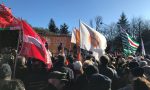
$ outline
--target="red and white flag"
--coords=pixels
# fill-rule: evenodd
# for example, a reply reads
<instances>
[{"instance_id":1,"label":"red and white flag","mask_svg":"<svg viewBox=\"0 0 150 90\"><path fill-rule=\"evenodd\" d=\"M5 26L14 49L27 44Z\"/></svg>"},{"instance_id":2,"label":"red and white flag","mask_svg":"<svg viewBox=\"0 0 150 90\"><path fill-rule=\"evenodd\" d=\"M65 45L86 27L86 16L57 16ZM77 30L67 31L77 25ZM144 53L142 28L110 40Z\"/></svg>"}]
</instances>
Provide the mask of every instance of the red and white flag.
<instances>
[{"instance_id":1,"label":"red and white flag","mask_svg":"<svg viewBox=\"0 0 150 90\"><path fill-rule=\"evenodd\" d=\"M81 60L81 56L80 43L80 30L75 28L72 32L71 42L77 45L77 60L81 61L79 60Z\"/></svg>"},{"instance_id":2,"label":"red and white flag","mask_svg":"<svg viewBox=\"0 0 150 90\"><path fill-rule=\"evenodd\" d=\"M48 68L51 68L52 64L50 57L47 50L45 46L45 44L41 38L31 27L31 26L24 21L23 20L21 21L22 23L23 39L23 41L22 45L23 43L20 53L20 55L27 57L34 58L40 60L46 64L47 66L48 64Z\"/></svg>"},{"instance_id":3,"label":"red and white flag","mask_svg":"<svg viewBox=\"0 0 150 90\"><path fill-rule=\"evenodd\" d=\"M107 46L107 42L105 37L103 37L105 36L95 30L84 23L81 22L80 25L80 48L90 51L92 51L96 59L99 59L101 55L102 56L105 52L105 50Z\"/></svg>"}]
</instances>

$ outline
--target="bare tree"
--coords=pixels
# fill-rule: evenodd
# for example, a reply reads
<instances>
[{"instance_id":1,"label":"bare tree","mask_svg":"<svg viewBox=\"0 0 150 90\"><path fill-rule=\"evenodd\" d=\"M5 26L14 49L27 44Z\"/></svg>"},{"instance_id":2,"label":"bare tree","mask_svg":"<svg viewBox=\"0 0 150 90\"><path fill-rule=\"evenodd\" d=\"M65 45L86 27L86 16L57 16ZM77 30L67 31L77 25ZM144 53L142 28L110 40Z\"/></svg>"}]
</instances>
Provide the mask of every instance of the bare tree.
<instances>
[{"instance_id":1,"label":"bare tree","mask_svg":"<svg viewBox=\"0 0 150 90\"><path fill-rule=\"evenodd\" d=\"M102 17L101 16L97 16L95 19L96 25L96 31L103 33L102 32L101 28L102 22Z\"/></svg>"},{"instance_id":2,"label":"bare tree","mask_svg":"<svg viewBox=\"0 0 150 90\"><path fill-rule=\"evenodd\" d=\"M103 24L106 26L102 29L103 31L105 33L103 33L106 37L108 40L112 40L118 35L117 28L117 24L116 23L112 23L109 25Z\"/></svg>"},{"instance_id":3,"label":"bare tree","mask_svg":"<svg viewBox=\"0 0 150 90\"><path fill-rule=\"evenodd\" d=\"M135 38L139 37L139 36L143 30L147 29L146 28L145 25L146 27L146 23L143 22L145 21L141 18L133 18L130 24L131 24L130 27L130 32L131 36Z\"/></svg>"}]
</instances>

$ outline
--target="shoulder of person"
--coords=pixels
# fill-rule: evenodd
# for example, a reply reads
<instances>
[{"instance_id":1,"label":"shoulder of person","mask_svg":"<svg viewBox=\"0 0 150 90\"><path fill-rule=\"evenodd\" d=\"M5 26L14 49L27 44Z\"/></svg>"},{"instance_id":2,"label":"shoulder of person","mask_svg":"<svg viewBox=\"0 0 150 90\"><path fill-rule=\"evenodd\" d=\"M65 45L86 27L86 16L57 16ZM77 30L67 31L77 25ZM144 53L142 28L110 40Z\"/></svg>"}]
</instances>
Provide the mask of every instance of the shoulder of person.
<instances>
[{"instance_id":1,"label":"shoulder of person","mask_svg":"<svg viewBox=\"0 0 150 90\"><path fill-rule=\"evenodd\" d=\"M25 87L22 81L18 79L14 79L10 80L10 83L18 88L20 89L18 90L25 90Z\"/></svg>"},{"instance_id":2,"label":"shoulder of person","mask_svg":"<svg viewBox=\"0 0 150 90\"><path fill-rule=\"evenodd\" d=\"M22 82L23 81L17 80L4 80L0 81L1 82L0 85L0 90L2 89L3 90L25 90L25 88Z\"/></svg>"}]
</instances>

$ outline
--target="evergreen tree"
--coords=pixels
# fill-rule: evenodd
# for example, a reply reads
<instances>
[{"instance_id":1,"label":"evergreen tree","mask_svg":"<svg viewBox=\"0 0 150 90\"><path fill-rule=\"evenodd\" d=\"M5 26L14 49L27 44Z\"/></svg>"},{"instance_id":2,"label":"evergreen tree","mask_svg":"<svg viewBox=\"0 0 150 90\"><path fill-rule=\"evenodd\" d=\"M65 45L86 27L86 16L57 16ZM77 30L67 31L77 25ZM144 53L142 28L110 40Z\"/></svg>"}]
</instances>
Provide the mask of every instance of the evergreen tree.
<instances>
[{"instance_id":1,"label":"evergreen tree","mask_svg":"<svg viewBox=\"0 0 150 90\"><path fill-rule=\"evenodd\" d=\"M129 29L129 24L125 14L124 13L123 11L122 13L119 20L117 24L118 24L118 28L120 31L120 26L128 32L130 31L128 31Z\"/></svg>"},{"instance_id":2,"label":"evergreen tree","mask_svg":"<svg viewBox=\"0 0 150 90\"><path fill-rule=\"evenodd\" d=\"M125 14L123 13L122 13L118 22L117 21L118 30L116 31L119 31L115 34L117 35L115 39L114 37L113 44L116 46L112 48L114 49L114 50L121 53L122 52L123 52L122 42L122 38L120 34L120 30L122 27L125 31L126 30L127 33L130 34L128 33L129 27L128 21Z\"/></svg>"},{"instance_id":3,"label":"evergreen tree","mask_svg":"<svg viewBox=\"0 0 150 90\"><path fill-rule=\"evenodd\" d=\"M50 19L50 21L48 27L49 31L54 33L58 33L58 28L57 28L53 19Z\"/></svg>"},{"instance_id":4,"label":"evergreen tree","mask_svg":"<svg viewBox=\"0 0 150 90\"><path fill-rule=\"evenodd\" d=\"M64 24L60 26L60 34L68 34L69 33L67 24L65 22Z\"/></svg>"}]
</instances>

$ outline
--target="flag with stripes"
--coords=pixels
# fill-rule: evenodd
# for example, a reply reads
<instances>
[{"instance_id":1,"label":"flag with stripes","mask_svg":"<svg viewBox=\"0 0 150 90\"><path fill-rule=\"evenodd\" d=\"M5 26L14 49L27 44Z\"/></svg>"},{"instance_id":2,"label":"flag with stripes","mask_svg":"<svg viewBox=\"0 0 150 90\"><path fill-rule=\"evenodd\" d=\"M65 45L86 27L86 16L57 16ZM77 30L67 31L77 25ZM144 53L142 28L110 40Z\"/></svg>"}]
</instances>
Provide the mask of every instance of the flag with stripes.
<instances>
[{"instance_id":1,"label":"flag with stripes","mask_svg":"<svg viewBox=\"0 0 150 90\"><path fill-rule=\"evenodd\" d=\"M24 56L28 58L34 58L43 62L46 64L48 69L50 69L52 66L52 64L50 56L45 46L45 40L38 35L40 34L38 34L34 31L30 25L23 20L21 20L22 24L22 30L23 36L22 49L21 47L20 54L18 55Z\"/></svg>"},{"instance_id":2,"label":"flag with stripes","mask_svg":"<svg viewBox=\"0 0 150 90\"><path fill-rule=\"evenodd\" d=\"M125 56L132 55L130 54L135 54L139 46L139 43L134 40L135 39L131 37L125 30L121 28L121 35L123 48L123 52Z\"/></svg>"}]
</instances>

